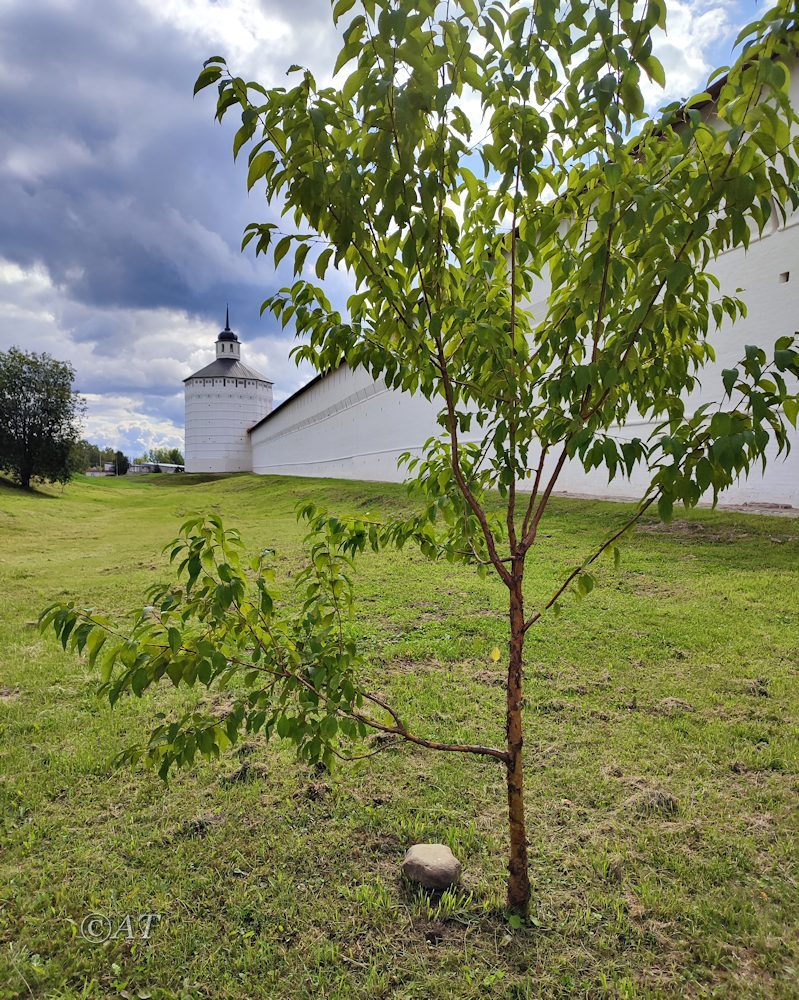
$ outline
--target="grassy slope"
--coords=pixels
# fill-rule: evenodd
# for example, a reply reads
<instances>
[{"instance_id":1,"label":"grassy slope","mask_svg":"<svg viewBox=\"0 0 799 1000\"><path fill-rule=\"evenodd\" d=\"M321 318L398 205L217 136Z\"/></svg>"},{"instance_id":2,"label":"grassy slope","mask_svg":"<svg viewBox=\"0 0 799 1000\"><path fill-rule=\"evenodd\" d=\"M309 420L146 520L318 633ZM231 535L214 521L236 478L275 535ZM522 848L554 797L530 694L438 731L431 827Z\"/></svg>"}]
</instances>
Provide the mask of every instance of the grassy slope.
<instances>
[{"instance_id":1,"label":"grassy slope","mask_svg":"<svg viewBox=\"0 0 799 1000\"><path fill-rule=\"evenodd\" d=\"M618 571L606 562L592 596L530 636L527 673L528 807L536 927L511 933L502 918L505 837L502 771L492 763L402 748L322 777L296 765L280 744L254 749L250 782L225 782L244 759L237 755L178 776L167 789L149 772L116 771L109 754L138 736L155 711L186 695L98 707L85 666L27 624L52 598L67 594L117 612L130 607L164 568L160 548L175 533L178 513L216 505L253 545L276 544L288 569L297 564L301 535L291 512L298 497L312 495L335 510L398 509L403 491L386 485L240 477L206 483L193 477L85 481L35 497L0 485L0 964L0 995L206 997L522 997L797 996L799 911L794 850L799 769L797 671L799 521L698 511L667 530L651 521L638 532ZM442 738L502 739L503 698L500 673L487 654L503 637L503 592L464 568L430 565L413 552L363 558L359 575L359 627L379 680L419 731ZM621 505L559 500L552 506L531 580L544 595L554 578L624 516ZM410 842L447 840L465 863L464 892L432 901L408 892L397 879L398 863ZM77 923L90 910L116 915L157 911L164 916L149 942L88 944L77 935ZM658 790L674 796L676 811L648 807ZM679 697L695 710L663 702Z\"/></svg>"}]
</instances>

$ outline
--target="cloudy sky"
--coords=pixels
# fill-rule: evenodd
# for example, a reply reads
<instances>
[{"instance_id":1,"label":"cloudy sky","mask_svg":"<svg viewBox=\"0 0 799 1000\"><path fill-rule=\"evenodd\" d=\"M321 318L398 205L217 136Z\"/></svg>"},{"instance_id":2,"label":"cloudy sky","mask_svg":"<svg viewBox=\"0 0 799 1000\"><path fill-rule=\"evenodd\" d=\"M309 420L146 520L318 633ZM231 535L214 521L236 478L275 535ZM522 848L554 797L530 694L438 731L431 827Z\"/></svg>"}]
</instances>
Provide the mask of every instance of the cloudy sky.
<instances>
[{"instance_id":1,"label":"cloudy sky","mask_svg":"<svg viewBox=\"0 0 799 1000\"><path fill-rule=\"evenodd\" d=\"M337 47L330 25L328 0L0 0L0 351L14 345L71 360L78 373L77 385L88 401L86 436L136 455L150 446L183 444L183 378L210 361L228 300L232 325L244 340L244 359L273 379L278 402L310 377L288 358L293 333L258 315L260 302L283 282L265 260L238 253L244 225L270 217L260 194L246 192L246 159L232 163L233 115L222 127L213 122L213 89L191 99L193 83L204 58L221 53L235 71L268 85L280 82L290 63L309 65L323 76ZM668 99L686 96L703 84L710 69L728 62L735 34L764 7L755 0L668 0L670 32L658 40L658 53L668 72ZM341 301L343 286L331 296Z\"/></svg>"}]
</instances>

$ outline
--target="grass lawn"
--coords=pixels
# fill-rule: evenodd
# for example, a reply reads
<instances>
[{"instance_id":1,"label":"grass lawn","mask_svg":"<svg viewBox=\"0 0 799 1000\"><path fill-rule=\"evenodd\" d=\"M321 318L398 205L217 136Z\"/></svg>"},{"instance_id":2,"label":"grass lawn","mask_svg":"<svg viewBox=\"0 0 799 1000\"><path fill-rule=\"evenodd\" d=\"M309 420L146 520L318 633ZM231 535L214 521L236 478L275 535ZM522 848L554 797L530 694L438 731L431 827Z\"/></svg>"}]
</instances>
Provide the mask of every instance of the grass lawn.
<instances>
[{"instance_id":1,"label":"grass lawn","mask_svg":"<svg viewBox=\"0 0 799 1000\"><path fill-rule=\"evenodd\" d=\"M0 997L252 998L795 997L799 995L799 893L796 850L799 813L799 520L699 510L667 528L650 519L637 531L618 570L605 560L592 595L531 630L526 662L527 805L534 898L532 926L513 931L503 917L506 839L504 782L500 764L403 746L324 775L295 764L287 745L253 743L163 783L149 770L115 770L109 758L145 733L155 714L202 693L164 691L111 708L95 699L93 673L30 625L44 605L64 595L118 613L132 607L166 568L160 549L176 532L181 512L215 508L241 529L250 547L275 546L286 571L299 566L302 535L292 511L302 496L341 512L396 510L408 503L401 488L386 485L235 476L224 479L160 476L78 482L32 495L0 485ZM504 640L505 588L462 567L430 564L413 551L361 559L357 626L376 681L419 733L441 739L501 742L504 724L502 676L489 651ZM559 499L542 522L543 544L531 563L531 596L548 596L557 577L626 516L624 505ZM410 891L397 876L404 850L418 841L446 841L463 861L463 890L434 899ZM149 939L89 944L78 931L89 912L110 915L161 913Z\"/></svg>"}]
</instances>

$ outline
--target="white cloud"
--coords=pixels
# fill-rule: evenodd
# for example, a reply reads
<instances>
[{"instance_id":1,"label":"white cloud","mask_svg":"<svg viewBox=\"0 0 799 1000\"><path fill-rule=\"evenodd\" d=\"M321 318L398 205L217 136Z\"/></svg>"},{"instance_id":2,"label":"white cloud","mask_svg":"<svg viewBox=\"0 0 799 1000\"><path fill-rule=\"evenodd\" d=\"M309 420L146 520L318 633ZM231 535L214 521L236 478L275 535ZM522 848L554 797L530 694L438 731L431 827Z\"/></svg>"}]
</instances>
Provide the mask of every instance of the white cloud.
<instances>
[{"instance_id":1,"label":"white cloud","mask_svg":"<svg viewBox=\"0 0 799 1000\"><path fill-rule=\"evenodd\" d=\"M643 88L648 107L653 110L660 104L673 100L688 97L702 89L713 66L710 59L711 51L732 34L733 28L731 18L737 4L710 0L667 0L667 32L657 31L653 37L653 51L663 64L666 76L666 88L662 89L655 84L645 81Z\"/></svg>"},{"instance_id":2,"label":"white cloud","mask_svg":"<svg viewBox=\"0 0 799 1000\"><path fill-rule=\"evenodd\" d=\"M330 26L329 9L326 0L312 0L303 11L304 4L279 3L280 13L266 11L258 0L140 0L153 17L177 31L196 45L200 60L216 55L224 56L234 72L257 79L264 85L274 85L283 79L287 67L298 58L297 36L311 23L319 20ZM330 27L324 36L317 35L315 48L303 50L305 57L315 53L324 41L335 37Z\"/></svg>"},{"instance_id":3,"label":"white cloud","mask_svg":"<svg viewBox=\"0 0 799 1000\"><path fill-rule=\"evenodd\" d=\"M139 457L151 448L168 447L177 447L183 450L184 444L183 428L163 417L149 416L141 411L142 399L137 396L97 394L85 394L88 409L84 425L84 434L87 439L104 447L111 446L120 449L132 458ZM182 406L182 392L179 399Z\"/></svg>"},{"instance_id":4,"label":"white cloud","mask_svg":"<svg viewBox=\"0 0 799 1000\"><path fill-rule=\"evenodd\" d=\"M126 309L76 304L66 297L41 264L27 269L0 257L0 347L16 346L70 360L76 370L76 386L87 402L85 436L97 444L117 446L133 456L157 446L183 446L183 379L213 361L217 331L205 321L177 309ZM274 338L261 337L242 345L242 361L275 381L275 400L280 402L314 374L307 365L299 370L288 355L295 342L290 333Z\"/></svg>"},{"instance_id":5,"label":"white cloud","mask_svg":"<svg viewBox=\"0 0 799 1000\"><path fill-rule=\"evenodd\" d=\"M76 385L87 402L85 433L94 442L138 453L154 445L182 446L182 379L191 373L194 357L204 358L211 335L206 325L176 310L119 310L77 305L66 299L41 265L26 269L0 258L0 326L9 345L49 353L60 359L70 359L76 370ZM114 328L113 350L102 336L102 332ZM97 331L95 340L85 336L86 329ZM119 337L120 327L130 335Z\"/></svg>"}]
</instances>

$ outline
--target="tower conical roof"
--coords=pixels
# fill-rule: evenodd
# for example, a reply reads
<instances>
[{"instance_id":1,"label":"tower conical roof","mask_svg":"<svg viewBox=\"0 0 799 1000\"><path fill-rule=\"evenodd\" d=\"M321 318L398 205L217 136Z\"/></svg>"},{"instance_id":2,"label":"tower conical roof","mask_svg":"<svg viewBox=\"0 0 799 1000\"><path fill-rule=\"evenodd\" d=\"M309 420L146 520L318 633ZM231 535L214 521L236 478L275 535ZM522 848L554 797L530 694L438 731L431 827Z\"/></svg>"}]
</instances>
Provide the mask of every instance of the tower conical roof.
<instances>
[{"instance_id":1,"label":"tower conical roof","mask_svg":"<svg viewBox=\"0 0 799 1000\"><path fill-rule=\"evenodd\" d=\"M257 371L242 363L239 357L231 356L240 353L231 349L231 354L220 355L219 348L217 352L217 358L207 366L191 375L182 381L188 382L193 379L222 377L227 378L251 380L272 384L270 380ZM224 330L218 335L217 342L239 342L237 335L229 327L229 309L226 309L226 325Z\"/></svg>"}]
</instances>

